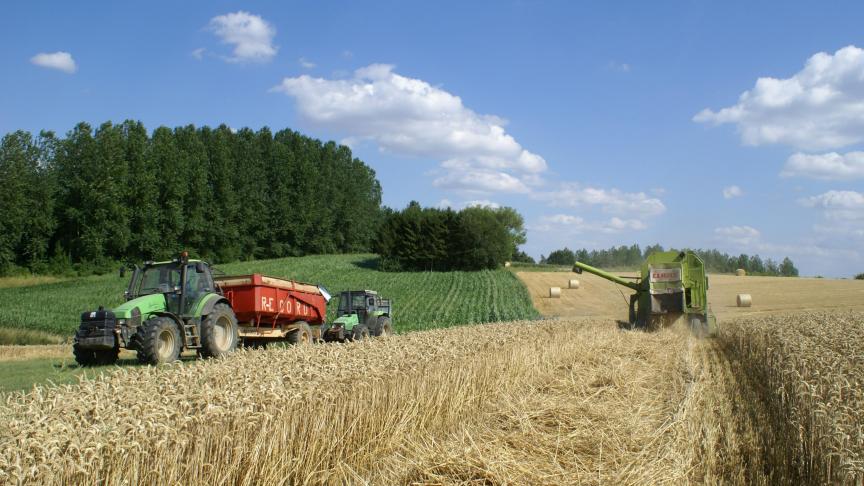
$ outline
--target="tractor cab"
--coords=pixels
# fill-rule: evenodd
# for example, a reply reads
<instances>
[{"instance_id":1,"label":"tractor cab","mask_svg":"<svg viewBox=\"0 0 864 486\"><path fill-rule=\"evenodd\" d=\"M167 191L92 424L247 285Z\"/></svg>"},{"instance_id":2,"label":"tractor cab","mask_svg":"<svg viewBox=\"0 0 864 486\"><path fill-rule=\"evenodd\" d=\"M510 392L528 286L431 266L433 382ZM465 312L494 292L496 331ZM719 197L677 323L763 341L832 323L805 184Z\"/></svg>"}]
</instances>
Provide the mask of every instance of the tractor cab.
<instances>
[{"instance_id":1,"label":"tractor cab","mask_svg":"<svg viewBox=\"0 0 864 486\"><path fill-rule=\"evenodd\" d=\"M339 317L353 314L357 314L361 322L365 322L368 316L375 313L381 307L386 307L389 314L389 300L381 299L375 291L369 290L360 290L356 291L345 291L340 293L337 314Z\"/></svg>"},{"instance_id":2,"label":"tractor cab","mask_svg":"<svg viewBox=\"0 0 864 486\"><path fill-rule=\"evenodd\" d=\"M376 291L370 290L358 290L354 291L344 291L339 294L339 304L337 308L337 317L331 325L327 326L327 332L324 336L325 340L343 341L347 339L363 339L365 335L377 336L392 334L391 313L391 300L380 297Z\"/></svg>"},{"instance_id":3,"label":"tractor cab","mask_svg":"<svg viewBox=\"0 0 864 486\"><path fill-rule=\"evenodd\" d=\"M166 303L166 310L177 315L188 314L200 298L214 291L216 288L209 265L199 260L189 260L181 258L170 261L160 262L145 262L143 267L135 267L127 289L124 294L127 302L145 296L159 294L164 296ZM121 269L122 276L125 269Z\"/></svg>"}]
</instances>

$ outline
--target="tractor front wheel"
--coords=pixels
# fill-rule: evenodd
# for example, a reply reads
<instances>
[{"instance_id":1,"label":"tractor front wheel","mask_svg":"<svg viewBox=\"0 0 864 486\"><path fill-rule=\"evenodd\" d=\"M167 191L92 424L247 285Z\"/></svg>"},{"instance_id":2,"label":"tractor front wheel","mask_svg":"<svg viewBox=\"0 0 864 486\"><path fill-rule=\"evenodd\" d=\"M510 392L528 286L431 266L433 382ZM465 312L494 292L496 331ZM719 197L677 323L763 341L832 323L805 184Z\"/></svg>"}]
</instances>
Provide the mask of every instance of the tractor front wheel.
<instances>
[{"instance_id":1,"label":"tractor front wheel","mask_svg":"<svg viewBox=\"0 0 864 486\"><path fill-rule=\"evenodd\" d=\"M83 349L76 343L73 347L73 353L76 361L82 366L99 366L115 364L117 362L119 355L119 350L117 347L107 350L101 350Z\"/></svg>"},{"instance_id":2,"label":"tractor front wheel","mask_svg":"<svg viewBox=\"0 0 864 486\"><path fill-rule=\"evenodd\" d=\"M224 356L232 352L236 349L238 341L238 327L236 318L231 308L227 304L221 303L215 305L213 311L206 316L202 321L201 326L201 346L200 353L202 357L219 357Z\"/></svg>"},{"instance_id":3,"label":"tractor front wheel","mask_svg":"<svg viewBox=\"0 0 864 486\"><path fill-rule=\"evenodd\" d=\"M367 327L362 324L358 324L353 327L352 332L351 341L358 341L367 339L370 337L370 333Z\"/></svg>"},{"instance_id":4,"label":"tractor front wheel","mask_svg":"<svg viewBox=\"0 0 864 486\"><path fill-rule=\"evenodd\" d=\"M178 325L170 317L157 317L147 320L139 329L136 338L139 362L155 365L172 362L178 359L182 348L182 339Z\"/></svg>"}]
</instances>

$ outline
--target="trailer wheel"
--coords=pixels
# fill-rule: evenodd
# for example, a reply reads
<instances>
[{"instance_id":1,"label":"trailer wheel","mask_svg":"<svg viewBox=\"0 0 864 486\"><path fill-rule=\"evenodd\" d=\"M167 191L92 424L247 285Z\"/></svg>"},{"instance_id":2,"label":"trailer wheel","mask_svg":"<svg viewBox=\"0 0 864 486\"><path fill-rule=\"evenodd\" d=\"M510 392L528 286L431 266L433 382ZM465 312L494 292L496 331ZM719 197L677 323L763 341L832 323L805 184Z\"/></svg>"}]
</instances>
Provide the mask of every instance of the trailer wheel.
<instances>
[{"instance_id":1,"label":"trailer wheel","mask_svg":"<svg viewBox=\"0 0 864 486\"><path fill-rule=\"evenodd\" d=\"M287 338L290 343L296 345L307 345L312 343L312 332L310 326L305 322L302 321L298 322L298 326L297 330L289 334Z\"/></svg>"},{"instance_id":2,"label":"trailer wheel","mask_svg":"<svg viewBox=\"0 0 864 486\"><path fill-rule=\"evenodd\" d=\"M386 337L392 336L393 334L392 324L390 318L386 316L382 316L377 319L376 326L372 334L375 336Z\"/></svg>"},{"instance_id":3,"label":"trailer wheel","mask_svg":"<svg viewBox=\"0 0 864 486\"><path fill-rule=\"evenodd\" d=\"M237 321L233 311L226 303L220 303L215 305L212 311L202 320L201 327L201 348L200 353L202 357L222 357L232 352L236 349L238 341L238 330Z\"/></svg>"},{"instance_id":4,"label":"trailer wheel","mask_svg":"<svg viewBox=\"0 0 864 486\"><path fill-rule=\"evenodd\" d=\"M182 346L182 340L179 328L176 322L170 318L162 316L149 319L138 330L136 337L138 357L140 362L155 365L172 362L178 359Z\"/></svg>"},{"instance_id":5,"label":"trailer wheel","mask_svg":"<svg viewBox=\"0 0 864 486\"><path fill-rule=\"evenodd\" d=\"M358 341L367 339L370 337L370 333L367 327L363 324L359 324L354 326L352 330L352 334L351 341Z\"/></svg>"}]
</instances>

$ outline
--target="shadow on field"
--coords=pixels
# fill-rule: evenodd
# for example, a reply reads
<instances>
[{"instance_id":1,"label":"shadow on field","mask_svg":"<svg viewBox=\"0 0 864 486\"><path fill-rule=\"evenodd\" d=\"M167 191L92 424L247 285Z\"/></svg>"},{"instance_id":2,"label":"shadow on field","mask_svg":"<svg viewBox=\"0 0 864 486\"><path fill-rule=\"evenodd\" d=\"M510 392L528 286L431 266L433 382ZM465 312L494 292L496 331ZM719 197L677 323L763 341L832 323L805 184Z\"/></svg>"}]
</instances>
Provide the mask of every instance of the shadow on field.
<instances>
[{"instance_id":1,"label":"shadow on field","mask_svg":"<svg viewBox=\"0 0 864 486\"><path fill-rule=\"evenodd\" d=\"M367 258L361 260L352 262L353 265L359 268L371 270L379 270L379 258Z\"/></svg>"}]
</instances>

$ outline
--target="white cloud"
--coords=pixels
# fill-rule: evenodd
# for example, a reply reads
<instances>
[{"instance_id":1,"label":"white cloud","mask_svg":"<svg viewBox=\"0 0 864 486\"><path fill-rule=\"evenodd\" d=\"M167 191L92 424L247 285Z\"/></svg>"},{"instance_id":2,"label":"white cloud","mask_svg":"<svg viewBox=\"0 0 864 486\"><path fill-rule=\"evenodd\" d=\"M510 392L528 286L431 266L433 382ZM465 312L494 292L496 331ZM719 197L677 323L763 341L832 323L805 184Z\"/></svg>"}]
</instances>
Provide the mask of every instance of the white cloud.
<instances>
[{"instance_id":1,"label":"white cloud","mask_svg":"<svg viewBox=\"0 0 864 486\"><path fill-rule=\"evenodd\" d=\"M561 183L558 189L534 194L534 198L547 202L550 206L565 207L574 207L597 206L603 211L610 214L627 215L655 216L664 213L666 208L660 199L649 196L642 192L632 193L623 192L617 189L603 189L591 187L584 187L576 183Z\"/></svg>"},{"instance_id":2,"label":"white cloud","mask_svg":"<svg viewBox=\"0 0 864 486\"><path fill-rule=\"evenodd\" d=\"M50 53L38 53L30 59L30 62L35 65L46 68L59 70L69 74L75 73L77 70L77 65L72 56L69 52L61 51Z\"/></svg>"},{"instance_id":3,"label":"white cloud","mask_svg":"<svg viewBox=\"0 0 864 486\"><path fill-rule=\"evenodd\" d=\"M726 199L730 199L743 196L743 192L741 188L735 184L731 186L725 187L722 191L723 197Z\"/></svg>"},{"instance_id":4,"label":"white cloud","mask_svg":"<svg viewBox=\"0 0 864 486\"><path fill-rule=\"evenodd\" d=\"M828 220L864 221L864 193L852 191L844 191L830 190L820 195L807 198L800 200L801 204L808 207L820 209Z\"/></svg>"},{"instance_id":5,"label":"white cloud","mask_svg":"<svg viewBox=\"0 0 864 486\"><path fill-rule=\"evenodd\" d=\"M720 227L713 229L716 236L725 241L743 246L748 246L758 241L761 236L760 232L756 229L746 225L741 226L734 226Z\"/></svg>"},{"instance_id":6,"label":"white cloud","mask_svg":"<svg viewBox=\"0 0 864 486\"><path fill-rule=\"evenodd\" d=\"M482 199L484 200L475 200L465 201L459 204L454 204L451 200L444 198L435 206L441 209L445 209L449 208L456 209L462 209L468 207L486 207L494 209L501 208L500 204L493 201Z\"/></svg>"},{"instance_id":7,"label":"white cloud","mask_svg":"<svg viewBox=\"0 0 864 486\"><path fill-rule=\"evenodd\" d=\"M752 145L779 143L810 150L821 150L840 147L864 141L864 50L854 46L847 46L831 54L820 52L809 58L804 68L790 78L780 79L768 77L759 78L752 89L741 94L737 104L715 112L706 108L693 117L694 121L718 125L729 123L736 125L744 143Z\"/></svg>"},{"instance_id":8,"label":"white cloud","mask_svg":"<svg viewBox=\"0 0 864 486\"><path fill-rule=\"evenodd\" d=\"M626 231L638 231L648 228L645 223L636 219L623 219L615 217L602 221L586 221L583 217L566 214L554 214L556 215L543 216L538 224L528 226L529 230L540 232L549 232L570 234L591 233L618 233Z\"/></svg>"},{"instance_id":9,"label":"white cloud","mask_svg":"<svg viewBox=\"0 0 864 486\"><path fill-rule=\"evenodd\" d=\"M453 170L441 177L435 178L432 186L469 193L483 194L488 193L526 193L530 192L529 188L517 178L507 173L495 171L478 169Z\"/></svg>"},{"instance_id":10,"label":"white cloud","mask_svg":"<svg viewBox=\"0 0 864 486\"><path fill-rule=\"evenodd\" d=\"M493 209L497 209L501 207L501 205L495 202L483 199L484 200L473 200L464 202L464 207L484 207Z\"/></svg>"},{"instance_id":11,"label":"white cloud","mask_svg":"<svg viewBox=\"0 0 864 486\"><path fill-rule=\"evenodd\" d=\"M307 69L312 69L316 67L316 64L310 61L303 57L300 57L298 61L298 62L302 68Z\"/></svg>"},{"instance_id":12,"label":"white cloud","mask_svg":"<svg viewBox=\"0 0 864 486\"><path fill-rule=\"evenodd\" d=\"M353 141L368 140L375 142L381 150L404 156L430 157L440 160L444 174L433 181L436 186L476 192L528 192L528 186L540 180L538 174L546 170L546 161L540 156L525 149L504 129L505 121L493 115L481 115L466 107L459 97L419 79L406 77L395 73L393 65L373 64L355 71L354 76L348 79L330 79L302 76L284 79L274 90L295 98L299 114L312 124L343 133Z\"/></svg>"},{"instance_id":13,"label":"white cloud","mask_svg":"<svg viewBox=\"0 0 864 486\"><path fill-rule=\"evenodd\" d=\"M202 60L205 52L206 52L206 48L197 48L192 51L191 54L194 58L198 60Z\"/></svg>"},{"instance_id":14,"label":"white cloud","mask_svg":"<svg viewBox=\"0 0 864 486\"><path fill-rule=\"evenodd\" d=\"M270 60L276 55L278 48L272 44L277 30L260 16L243 11L238 12L217 16L210 20L209 27L225 44L233 45L233 56L225 59L232 62L265 62Z\"/></svg>"},{"instance_id":15,"label":"white cloud","mask_svg":"<svg viewBox=\"0 0 864 486\"><path fill-rule=\"evenodd\" d=\"M631 66L627 63L623 63L614 61L610 61L607 65L607 68L610 70L619 72L623 73L627 73L631 71Z\"/></svg>"},{"instance_id":16,"label":"white cloud","mask_svg":"<svg viewBox=\"0 0 864 486\"><path fill-rule=\"evenodd\" d=\"M857 151L844 154L833 152L822 154L812 154L796 153L789 157L783 170L780 175L784 177L803 177L824 180L850 180L864 178L864 152Z\"/></svg>"}]
</instances>

